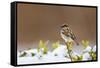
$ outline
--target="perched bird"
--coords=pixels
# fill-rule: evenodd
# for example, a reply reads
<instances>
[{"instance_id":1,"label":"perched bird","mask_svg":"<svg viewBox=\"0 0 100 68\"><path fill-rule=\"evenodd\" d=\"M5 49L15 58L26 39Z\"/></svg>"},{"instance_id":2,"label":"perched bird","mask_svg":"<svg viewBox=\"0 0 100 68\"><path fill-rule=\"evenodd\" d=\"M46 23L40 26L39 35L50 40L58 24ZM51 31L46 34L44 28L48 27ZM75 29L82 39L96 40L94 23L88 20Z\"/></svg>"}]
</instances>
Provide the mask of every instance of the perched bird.
<instances>
[{"instance_id":1,"label":"perched bird","mask_svg":"<svg viewBox=\"0 0 100 68\"><path fill-rule=\"evenodd\" d=\"M61 26L61 28L60 33L62 38L65 42L69 41L73 41L77 44L75 45L79 45L79 43L77 41L76 37L72 31L69 27L69 26L65 24Z\"/></svg>"}]
</instances>

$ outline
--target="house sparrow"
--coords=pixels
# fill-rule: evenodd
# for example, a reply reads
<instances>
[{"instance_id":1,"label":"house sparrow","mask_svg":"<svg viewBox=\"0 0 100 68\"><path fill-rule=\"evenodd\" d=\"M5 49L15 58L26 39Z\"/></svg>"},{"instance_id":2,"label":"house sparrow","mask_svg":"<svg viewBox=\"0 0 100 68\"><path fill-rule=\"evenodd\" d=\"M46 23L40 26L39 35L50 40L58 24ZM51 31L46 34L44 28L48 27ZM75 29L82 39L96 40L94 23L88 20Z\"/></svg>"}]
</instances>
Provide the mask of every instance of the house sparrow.
<instances>
[{"instance_id":1,"label":"house sparrow","mask_svg":"<svg viewBox=\"0 0 100 68\"><path fill-rule=\"evenodd\" d=\"M76 37L72 31L69 27L69 26L65 24L61 26L61 28L60 33L62 38L65 42L69 41L73 41L78 45L80 44L78 43Z\"/></svg>"}]
</instances>

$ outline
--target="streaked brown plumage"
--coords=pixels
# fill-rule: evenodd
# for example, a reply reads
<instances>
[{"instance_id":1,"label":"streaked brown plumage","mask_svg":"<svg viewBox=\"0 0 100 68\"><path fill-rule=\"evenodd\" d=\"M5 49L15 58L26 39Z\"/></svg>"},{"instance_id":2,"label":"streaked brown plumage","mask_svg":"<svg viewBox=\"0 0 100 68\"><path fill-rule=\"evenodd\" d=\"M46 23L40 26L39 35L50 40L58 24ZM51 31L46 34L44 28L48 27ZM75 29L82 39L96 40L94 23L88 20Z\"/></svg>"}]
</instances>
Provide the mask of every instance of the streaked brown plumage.
<instances>
[{"instance_id":1,"label":"streaked brown plumage","mask_svg":"<svg viewBox=\"0 0 100 68\"><path fill-rule=\"evenodd\" d=\"M61 26L61 31L60 32L62 39L64 39L66 43L69 39L70 40L74 41L78 46L79 44L77 41L76 37L72 31L69 27L69 26L65 24Z\"/></svg>"}]
</instances>

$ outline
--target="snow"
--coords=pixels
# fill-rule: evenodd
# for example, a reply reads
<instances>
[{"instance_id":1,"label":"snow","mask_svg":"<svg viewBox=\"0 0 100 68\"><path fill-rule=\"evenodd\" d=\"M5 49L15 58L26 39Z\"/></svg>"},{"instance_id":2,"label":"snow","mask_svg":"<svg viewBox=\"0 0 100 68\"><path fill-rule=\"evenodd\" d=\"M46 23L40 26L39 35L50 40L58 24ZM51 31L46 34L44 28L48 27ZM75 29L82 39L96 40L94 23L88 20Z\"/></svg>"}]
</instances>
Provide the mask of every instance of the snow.
<instances>
[{"instance_id":1,"label":"snow","mask_svg":"<svg viewBox=\"0 0 100 68\"><path fill-rule=\"evenodd\" d=\"M93 52L96 52L96 44L93 48Z\"/></svg>"},{"instance_id":2,"label":"snow","mask_svg":"<svg viewBox=\"0 0 100 68\"><path fill-rule=\"evenodd\" d=\"M73 52L72 55L73 57L78 56L79 56L81 55L75 52Z\"/></svg>"},{"instance_id":3,"label":"snow","mask_svg":"<svg viewBox=\"0 0 100 68\"><path fill-rule=\"evenodd\" d=\"M83 54L83 59L84 61L88 60L92 60L92 58L91 58L89 53L88 52Z\"/></svg>"},{"instance_id":4,"label":"snow","mask_svg":"<svg viewBox=\"0 0 100 68\"><path fill-rule=\"evenodd\" d=\"M84 49L83 52L90 52L92 48L90 46L86 46L88 47Z\"/></svg>"},{"instance_id":5,"label":"snow","mask_svg":"<svg viewBox=\"0 0 100 68\"><path fill-rule=\"evenodd\" d=\"M18 62L19 66L21 64L31 64L42 63L46 63L59 62L67 62L71 60L67 58L62 56L55 56L53 53L49 52L47 54L43 55L42 54L40 58L40 54L36 54L34 57L28 56L22 57L18 57Z\"/></svg>"},{"instance_id":6,"label":"snow","mask_svg":"<svg viewBox=\"0 0 100 68\"><path fill-rule=\"evenodd\" d=\"M43 50L42 47L38 53L38 50L36 49L25 50L21 52L18 52L17 58L18 60L17 59L18 65L23 64L31 64L46 63L61 62L71 62L70 58L69 57L68 51L66 47L66 45L62 45L61 43L61 45L52 51L48 51L47 54L43 54ZM87 48L83 50L83 54L81 54L77 52L73 51L75 52L72 52L72 55L73 57L77 55L78 56L82 55L83 56L83 60L81 61L91 60L91 57L89 53L91 51L92 47L88 46ZM25 51L26 53L26 55L22 57L19 56L22 55ZM96 46L94 46L93 49L94 53L96 50ZM34 53L34 56L32 56L32 53Z\"/></svg>"},{"instance_id":7,"label":"snow","mask_svg":"<svg viewBox=\"0 0 100 68\"><path fill-rule=\"evenodd\" d=\"M66 46L64 45L62 45L57 48L52 52L54 56L55 55L56 55L60 57L68 56L67 51L68 53Z\"/></svg>"}]
</instances>

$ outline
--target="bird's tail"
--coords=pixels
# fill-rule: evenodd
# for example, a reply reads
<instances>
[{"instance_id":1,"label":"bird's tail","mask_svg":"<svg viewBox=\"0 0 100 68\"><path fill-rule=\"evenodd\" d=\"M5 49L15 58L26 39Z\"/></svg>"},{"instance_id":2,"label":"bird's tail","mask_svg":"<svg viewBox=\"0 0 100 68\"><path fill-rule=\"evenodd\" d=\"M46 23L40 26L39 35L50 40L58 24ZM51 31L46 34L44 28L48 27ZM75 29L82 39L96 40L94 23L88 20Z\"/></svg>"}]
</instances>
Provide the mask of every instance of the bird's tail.
<instances>
[{"instance_id":1,"label":"bird's tail","mask_svg":"<svg viewBox=\"0 0 100 68\"><path fill-rule=\"evenodd\" d=\"M76 45L79 45L79 41L78 43L77 39L73 40L75 41Z\"/></svg>"}]
</instances>

